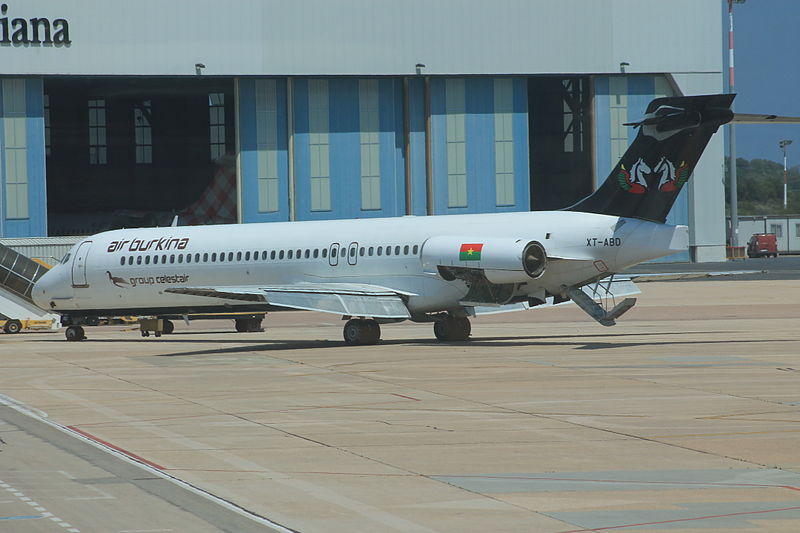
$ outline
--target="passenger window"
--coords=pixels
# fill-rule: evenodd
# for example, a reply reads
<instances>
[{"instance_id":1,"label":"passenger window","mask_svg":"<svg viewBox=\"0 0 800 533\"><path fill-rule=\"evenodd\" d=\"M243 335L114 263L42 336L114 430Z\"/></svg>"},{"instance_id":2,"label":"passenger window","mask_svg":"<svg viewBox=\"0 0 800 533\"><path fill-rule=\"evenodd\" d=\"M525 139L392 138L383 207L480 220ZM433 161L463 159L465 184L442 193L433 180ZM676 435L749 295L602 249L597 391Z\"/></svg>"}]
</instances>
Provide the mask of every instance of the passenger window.
<instances>
[{"instance_id":1,"label":"passenger window","mask_svg":"<svg viewBox=\"0 0 800 533\"><path fill-rule=\"evenodd\" d=\"M150 256L148 255L149 256L145 256L145 264L150 264Z\"/></svg>"},{"instance_id":2,"label":"passenger window","mask_svg":"<svg viewBox=\"0 0 800 533\"><path fill-rule=\"evenodd\" d=\"M284 252L282 249L279 253L279 259L282 260L284 259Z\"/></svg>"},{"instance_id":3,"label":"passenger window","mask_svg":"<svg viewBox=\"0 0 800 533\"><path fill-rule=\"evenodd\" d=\"M155 255L153 257L153 264L158 264L158 262L159 256Z\"/></svg>"},{"instance_id":4,"label":"passenger window","mask_svg":"<svg viewBox=\"0 0 800 533\"><path fill-rule=\"evenodd\" d=\"M181 263L183 262L183 256L182 254L178 254L177 259L178 261L176 262Z\"/></svg>"},{"instance_id":5,"label":"passenger window","mask_svg":"<svg viewBox=\"0 0 800 533\"><path fill-rule=\"evenodd\" d=\"M170 264L173 264L175 261L175 255L173 254L171 254L169 260Z\"/></svg>"},{"instance_id":6,"label":"passenger window","mask_svg":"<svg viewBox=\"0 0 800 533\"><path fill-rule=\"evenodd\" d=\"M360 247L359 254L362 258L365 254L365 247Z\"/></svg>"},{"instance_id":7,"label":"passenger window","mask_svg":"<svg viewBox=\"0 0 800 533\"><path fill-rule=\"evenodd\" d=\"M296 258L299 259L302 257L302 251L299 249L297 249L296 254Z\"/></svg>"},{"instance_id":8,"label":"passenger window","mask_svg":"<svg viewBox=\"0 0 800 533\"><path fill-rule=\"evenodd\" d=\"M313 252L313 258L318 258L319 254L319 249L314 249Z\"/></svg>"},{"instance_id":9,"label":"passenger window","mask_svg":"<svg viewBox=\"0 0 800 533\"><path fill-rule=\"evenodd\" d=\"M129 256L128 259L128 265L132 265L133 263L133 256Z\"/></svg>"},{"instance_id":10,"label":"passenger window","mask_svg":"<svg viewBox=\"0 0 800 533\"><path fill-rule=\"evenodd\" d=\"M307 249L305 251L305 257L306 259L310 258L310 251L311 250Z\"/></svg>"},{"instance_id":11,"label":"passenger window","mask_svg":"<svg viewBox=\"0 0 800 533\"><path fill-rule=\"evenodd\" d=\"M354 258L356 253L356 249L355 247L351 247L349 251L349 255L352 259L353 256Z\"/></svg>"},{"instance_id":12,"label":"passenger window","mask_svg":"<svg viewBox=\"0 0 800 533\"><path fill-rule=\"evenodd\" d=\"M187 254L186 258L186 262L189 263L191 263L192 259L192 254Z\"/></svg>"},{"instance_id":13,"label":"passenger window","mask_svg":"<svg viewBox=\"0 0 800 533\"><path fill-rule=\"evenodd\" d=\"M162 256L161 263L164 264L168 263L167 262L167 255L165 254L163 255Z\"/></svg>"},{"instance_id":14,"label":"passenger window","mask_svg":"<svg viewBox=\"0 0 800 533\"><path fill-rule=\"evenodd\" d=\"M368 250L368 255L373 257L374 249L371 245Z\"/></svg>"},{"instance_id":15,"label":"passenger window","mask_svg":"<svg viewBox=\"0 0 800 533\"><path fill-rule=\"evenodd\" d=\"M262 252L262 260L267 260L268 254L268 253L266 250Z\"/></svg>"},{"instance_id":16,"label":"passenger window","mask_svg":"<svg viewBox=\"0 0 800 533\"><path fill-rule=\"evenodd\" d=\"M336 258L337 256L338 249L336 248L332 248L331 253L332 258Z\"/></svg>"},{"instance_id":17,"label":"passenger window","mask_svg":"<svg viewBox=\"0 0 800 533\"><path fill-rule=\"evenodd\" d=\"M400 255L400 252L401 248L398 244L395 248L394 254L396 255Z\"/></svg>"},{"instance_id":18,"label":"passenger window","mask_svg":"<svg viewBox=\"0 0 800 533\"><path fill-rule=\"evenodd\" d=\"M242 259L242 252L237 252L236 255L236 259L237 261L241 261Z\"/></svg>"},{"instance_id":19,"label":"passenger window","mask_svg":"<svg viewBox=\"0 0 800 533\"><path fill-rule=\"evenodd\" d=\"M270 258L271 260L275 260L276 256L276 251L274 250L270 252Z\"/></svg>"},{"instance_id":20,"label":"passenger window","mask_svg":"<svg viewBox=\"0 0 800 533\"><path fill-rule=\"evenodd\" d=\"M228 255L228 261L231 262L233 261L234 254L233 252L229 252Z\"/></svg>"},{"instance_id":21,"label":"passenger window","mask_svg":"<svg viewBox=\"0 0 800 533\"><path fill-rule=\"evenodd\" d=\"M120 261L120 265L124 265L125 263L125 257L123 257L125 256L121 257Z\"/></svg>"},{"instance_id":22,"label":"passenger window","mask_svg":"<svg viewBox=\"0 0 800 533\"><path fill-rule=\"evenodd\" d=\"M390 256L392 252L392 248L391 246L387 246L386 249L386 255L389 256Z\"/></svg>"},{"instance_id":23,"label":"passenger window","mask_svg":"<svg viewBox=\"0 0 800 533\"><path fill-rule=\"evenodd\" d=\"M377 256L381 256L382 254L382 246L378 246L377 249Z\"/></svg>"},{"instance_id":24,"label":"passenger window","mask_svg":"<svg viewBox=\"0 0 800 533\"><path fill-rule=\"evenodd\" d=\"M288 259L293 259L293 252L294 252L293 250L289 250L288 253Z\"/></svg>"},{"instance_id":25,"label":"passenger window","mask_svg":"<svg viewBox=\"0 0 800 533\"><path fill-rule=\"evenodd\" d=\"M245 261L249 261L250 259L250 253L248 250L245 254Z\"/></svg>"},{"instance_id":26,"label":"passenger window","mask_svg":"<svg viewBox=\"0 0 800 533\"><path fill-rule=\"evenodd\" d=\"M406 255L410 254L409 253L409 246L407 245L405 245L403 250L403 254Z\"/></svg>"},{"instance_id":27,"label":"passenger window","mask_svg":"<svg viewBox=\"0 0 800 533\"><path fill-rule=\"evenodd\" d=\"M137 256L136 261L137 265L141 265L142 263L142 256Z\"/></svg>"},{"instance_id":28,"label":"passenger window","mask_svg":"<svg viewBox=\"0 0 800 533\"><path fill-rule=\"evenodd\" d=\"M203 256L203 263L208 262L208 258L209 254L208 253L204 253Z\"/></svg>"},{"instance_id":29,"label":"passenger window","mask_svg":"<svg viewBox=\"0 0 800 533\"><path fill-rule=\"evenodd\" d=\"M196 253L195 256L195 262L198 263L200 262L200 253Z\"/></svg>"},{"instance_id":30,"label":"passenger window","mask_svg":"<svg viewBox=\"0 0 800 533\"><path fill-rule=\"evenodd\" d=\"M416 255L417 255L418 251L418 245L414 245L412 251L413 254Z\"/></svg>"},{"instance_id":31,"label":"passenger window","mask_svg":"<svg viewBox=\"0 0 800 533\"><path fill-rule=\"evenodd\" d=\"M224 252L219 254L219 260L220 262L224 262L225 260L225 254Z\"/></svg>"},{"instance_id":32,"label":"passenger window","mask_svg":"<svg viewBox=\"0 0 800 533\"><path fill-rule=\"evenodd\" d=\"M323 248L322 251L322 258L326 258L328 254L328 252L327 248Z\"/></svg>"},{"instance_id":33,"label":"passenger window","mask_svg":"<svg viewBox=\"0 0 800 533\"><path fill-rule=\"evenodd\" d=\"M212 253L211 256L211 260L212 262L216 262L217 260L217 255L216 253Z\"/></svg>"}]
</instances>

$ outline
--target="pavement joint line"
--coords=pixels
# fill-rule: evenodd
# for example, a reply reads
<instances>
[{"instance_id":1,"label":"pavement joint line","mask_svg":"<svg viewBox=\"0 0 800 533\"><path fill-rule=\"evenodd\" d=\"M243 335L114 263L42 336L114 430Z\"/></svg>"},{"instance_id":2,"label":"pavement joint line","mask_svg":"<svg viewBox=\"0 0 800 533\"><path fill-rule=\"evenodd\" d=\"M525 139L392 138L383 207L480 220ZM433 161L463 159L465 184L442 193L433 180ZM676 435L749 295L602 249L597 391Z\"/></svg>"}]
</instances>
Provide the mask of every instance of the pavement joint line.
<instances>
[{"instance_id":1,"label":"pavement joint line","mask_svg":"<svg viewBox=\"0 0 800 533\"><path fill-rule=\"evenodd\" d=\"M763 514L795 510L800 510L800 506L753 511L746 511L734 513L721 514L659 521L630 524L592 528L586 528L574 530L562 531L557 533L582 533L604 531L628 528L670 524L700 520L706 520L739 516Z\"/></svg>"},{"instance_id":2,"label":"pavement joint line","mask_svg":"<svg viewBox=\"0 0 800 533\"><path fill-rule=\"evenodd\" d=\"M128 463L143 469L190 492L217 504L234 513L266 526L279 533L298 533L293 530L251 512L229 501L212 494L189 483L173 476L163 471L129 457L123 453L85 436L47 418L45 412L30 408L24 404L5 395L0 394L0 404L10 408L16 411L86 443L96 448L103 450ZM52 517L52 513L45 513L44 513ZM39 413L45 414L42 417Z\"/></svg>"}]
</instances>

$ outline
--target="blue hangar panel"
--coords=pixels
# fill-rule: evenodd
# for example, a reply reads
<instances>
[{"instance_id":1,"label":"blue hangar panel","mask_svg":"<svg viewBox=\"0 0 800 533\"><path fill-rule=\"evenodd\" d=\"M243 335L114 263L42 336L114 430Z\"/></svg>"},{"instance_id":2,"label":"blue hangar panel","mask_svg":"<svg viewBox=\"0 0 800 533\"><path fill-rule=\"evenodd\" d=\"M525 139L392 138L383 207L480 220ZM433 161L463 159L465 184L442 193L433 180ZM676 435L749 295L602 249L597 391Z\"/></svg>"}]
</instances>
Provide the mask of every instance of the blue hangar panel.
<instances>
[{"instance_id":1,"label":"blue hangar panel","mask_svg":"<svg viewBox=\"0 0 800 533\"><path fill-rule=\"evenodd\" d=\"M286 79L239 79L238 87L241 188L241 210L243 222L259 222L284 221L289 219L288 186L288 140Z\"/></svg>"},{"instance_id":2,"label":"blue hangar panel","mask_svg":"<svg viewBox=\"0 0 800 533\"><path fill-rule=\"evenodd\" d=\"M470 77L466 78L434 78L430 82L431 116L431 139L434 209L436 214L478 213L485 212L524 211L529 209L528 127L527 122L527 81L523 78Z\"/></svg>"},{"instance_id":3,"label":"blue hangar panel","mask_svg":"<svg viewBox=\"0 0 800 533\"><path fill-rule=\"evenodd\" d=\"M26 78L22 79L2 78L0 82L0 154L0 237L47 236L44 121L43 114L43 80L36 78Z\"/></svg>"},{"instance_id":4,"label":"blue hangar panel","mask_svg":"<svg viewBox=\"0 0 800 533\"><path fill-rule=\"evenodd\" d=\"M405 214L405 194L402 81L395 78L325 78L321 79L296 79L293 85L294 147L296 215L298 220L308 220L397 216Z\"/></svg>"}]
</instances>

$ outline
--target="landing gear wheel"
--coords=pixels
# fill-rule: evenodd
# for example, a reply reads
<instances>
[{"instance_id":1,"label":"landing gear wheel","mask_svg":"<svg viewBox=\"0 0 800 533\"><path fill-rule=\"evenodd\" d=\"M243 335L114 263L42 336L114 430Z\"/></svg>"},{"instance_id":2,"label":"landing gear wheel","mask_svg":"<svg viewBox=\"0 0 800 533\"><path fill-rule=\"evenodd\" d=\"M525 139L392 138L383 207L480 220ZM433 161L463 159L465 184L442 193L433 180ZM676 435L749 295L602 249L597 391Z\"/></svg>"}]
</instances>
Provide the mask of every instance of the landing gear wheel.
<instances>
[{"instance_id":1,"label":"landing gear wheel","mask_svg":"<svg viewBox=\"0 0 800 533\"><path fill-rule=\"evenodd\" d=\"M174 328L175 328L174 324L171 320L165 319L164 319L162 323L162 329L164 334L170 334L174 332Z\"/></svg>"},{"instance_id":2,"label":"landing gear wheel","mask_svg":"<svg viewBox=\"0 0 800 533\"><path fill-rule=\"evenodd\" d=\"M380 338L380 325L374 320L352 319L345 324L343 331L343 337L347 345L372 345L377 343Z\"/></svg>"},{"instance_id":3,"label":"landing gear wheel","mask_svg":"<svg viewBox=\"0 0 800 533\"><path fill-rule=\"evenodd\" d=\"M5 333L10 334L15 334L20 332L22 328L21 321L14 319L7 321L4 327Z\"/></svg>"},{"instance_id":4,"label":"landing gear wheel","mask_svg":"<svg viewBox=\"0 0 800 533\"><path fill-rule=\"evenodd\" d=\"M245 318L241 319L235 319L235 328L237 332L260 332L264 329L261 327L262 319L260 318Z\"/></svg>"},{"instance_id":5,"label":"landing gear wheel","mask_svg":"<svg viewBox=\"0 0 800 533\"><path fill-rule=\"evenodd\" d=\"M78 341L86 339L85 333L82 326L72 326L67 327L65 334L67 341Z\"/></svg>"},{"instance_id":6,"label":"landing gear wheel","mask_svg":"<svg viewBox=\"0 0 800 533\"><path fill-rule=\"evenodd\" d=\"M471 325L469 321L466 317L459 317L449 316L434 323L434 334L439 341L448 342L464 341L468 340L471 332Z\"/></svg>"},{"instance_id":7,"label":"landing gear wheel","mask_svg":"<svg viewBox=\"0 0 800 533\"><path fill-rule=\"evenodd\" d=\"M365 325L368 332L368 340L362 344L376 344L380 341L381 331L380 326L378 322L374 320L366 320Z\"/></svg>"}]
</instances>

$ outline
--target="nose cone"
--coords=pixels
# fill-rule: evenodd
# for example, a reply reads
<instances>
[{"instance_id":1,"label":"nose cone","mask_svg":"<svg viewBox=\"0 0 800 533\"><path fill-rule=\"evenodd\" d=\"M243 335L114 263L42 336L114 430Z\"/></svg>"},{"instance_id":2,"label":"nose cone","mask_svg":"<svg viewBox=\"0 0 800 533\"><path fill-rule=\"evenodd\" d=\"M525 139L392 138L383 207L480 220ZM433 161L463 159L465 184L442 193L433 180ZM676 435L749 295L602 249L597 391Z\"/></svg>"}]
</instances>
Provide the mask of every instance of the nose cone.
<instances>
[{"instance_id":1,"label":"nose cone","mask_svg":"<svg viewBox=\"0 0 800 533\"><path fill-rule=\"evenodd\" d=\"M31 297L35 305L46 311L52 311L57 308L58 300L62 300L71 296L71 286L68 279L65 274L66 270L63 266L59 265L46 272L34 285L31 292Z\"/></svg>"}]
</instances>

